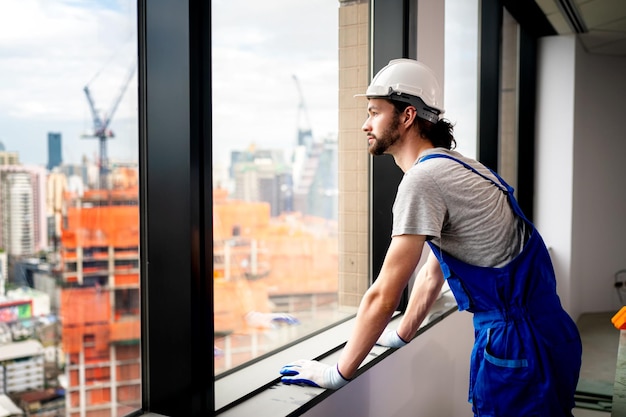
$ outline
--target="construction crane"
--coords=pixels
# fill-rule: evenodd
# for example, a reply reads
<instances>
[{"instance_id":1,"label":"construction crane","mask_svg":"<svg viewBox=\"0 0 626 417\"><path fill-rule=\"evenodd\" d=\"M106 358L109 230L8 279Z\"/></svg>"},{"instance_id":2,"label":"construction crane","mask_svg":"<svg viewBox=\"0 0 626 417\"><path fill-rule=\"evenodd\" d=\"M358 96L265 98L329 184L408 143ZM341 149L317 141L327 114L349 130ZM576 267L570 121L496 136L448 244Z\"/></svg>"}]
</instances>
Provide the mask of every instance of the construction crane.
<instances>
[{"instance_id":1,"label":"construction crane","mask_svg":"<svg viewBox=\"0 0 626 417\"><path fill-rule=\"evenodd\" d=\"M305 146L308 153L311 149L313 138L304 97L297 77L294 73L292 76L295 82L299 97L299 101L297 119L298 123L297 146Z\"/></svg>"},{"instance_id":2,"label":"construction crane","mask_svg":"<svg viewBox=\"0 0 626 417\"><path fill-rule=\"evenodd\" d=\"M109 125L134 74L136 66L132 65L126 76L123 83L108 112L101 115L96 106L90 91L88 83L83 89L90 107L93 126L93 132L87 135L82 135L83 138L95 138L99 140L99 189L108 189L108 182L109 166L107 146L107 140L115 136L112 130L109 129Z\"/></svg>"},{"instance_id":3,"label":"construction crane","mask_svg":"<svg viewBox=\"0 0 626 417\"><path fill-rule=\"evenodd\" d=\"M294 153L292 178L293 184L292 201L291 205L295 211L307 214L311 214L311 193L314 188L314 182L318 173L319 162L323 147L323 143L319 143L314 142L312 131L308 117L307 109L302 91L298 79L296 75L292 75L299 93L297 145Z\"/></svg>"}]
</instances>

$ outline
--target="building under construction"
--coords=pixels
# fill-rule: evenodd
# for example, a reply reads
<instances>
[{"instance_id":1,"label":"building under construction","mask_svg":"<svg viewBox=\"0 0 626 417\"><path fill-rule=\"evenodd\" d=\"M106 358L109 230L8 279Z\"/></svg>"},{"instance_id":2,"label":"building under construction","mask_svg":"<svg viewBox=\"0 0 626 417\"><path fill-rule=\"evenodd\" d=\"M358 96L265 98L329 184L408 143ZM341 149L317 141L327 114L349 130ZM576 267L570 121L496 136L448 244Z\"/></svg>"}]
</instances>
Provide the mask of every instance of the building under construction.
<instances>
[{"instance_id":1,"label":"building under construction","mask_svg":"<svg viewBox=\"0 0 626 417\"><path fill-rule=\"evenodd\" d=\"M59 255L58 281L61 285L60 310L63 349L67 355L65 374L67 378L66 415L72 417L124 416L141 406L139 226L138 194L136 172L117 170L111 182L115 188L87 191L81 196L67 194L63 210ZM315 319L321 325L325 321L321 316L335 311L338 268L336 222L295 212L273 216L267 202L246 202L230 199L225 190L214 190L214 273L216 348L224 354L216 356L216 372L224 371L274 348L268 326L287 321L292 313L296 319Z\"/></svg>"},{"instance_id":2,"label":"building under construction","mask_svg":"<svg viewBox=\"0 0 626 417\"><path fill-rule=\"evenodd\" d=\"M66 365L67 388L66 395L66 416L71 417L111 417L127 415L141 406L139 271L139 233L138 188L128 187L122 190L101 190L87 191L82 197L68 196L61 234L60 267L57 272L61 288L60 316L62 323L62 344L68 359Z\"/></svg>"},{"instance_id":3,"label":"building under construction","mask_svg":"<svg viewBox=\"0 0 626 417\"><path fill-rule=\"evenodd\" d=\"M338 272L338 249L337 226L335 221L293 212L272 216L268 202L247 202L230 198L225 189L213 189L214 287L215 368L216 375L288 343L337 319L340 314L337 310ZM292 329L290 324L301 324Z\"/></svg>"}]
</instances>

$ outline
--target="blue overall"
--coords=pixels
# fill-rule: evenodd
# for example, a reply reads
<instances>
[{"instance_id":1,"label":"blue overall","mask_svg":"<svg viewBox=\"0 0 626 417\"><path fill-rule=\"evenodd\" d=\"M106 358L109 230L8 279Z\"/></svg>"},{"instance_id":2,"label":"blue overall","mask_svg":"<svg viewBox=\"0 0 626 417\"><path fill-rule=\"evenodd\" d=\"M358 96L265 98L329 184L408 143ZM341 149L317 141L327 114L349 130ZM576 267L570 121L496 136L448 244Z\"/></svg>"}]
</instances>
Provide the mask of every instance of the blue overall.
<instances>
[{"instance_id":1,"label":"blue overall","mask_svg":"<svg viewBox=\"0 0 626 417\"><path fill-rule=\"evenodd\" d=\"M459 160L444 154L431 154L422 158L420 162L436 157L452 159L491 182L505 193L514 212L525 221L531 232L527 242L519 255L505 266L499 268L479 267L465 263L448 254L432 243L428 242L439 262L460 310L466 310L473 313L475 340L471 356L469 397L475 416L571 417L581 362L582 349L580 337L576 325L562 307L556 291L556 280L549 253L539 233L523 214L513 194L513 189L493 171L501 185Z\"/></svg>"}]
</instances>

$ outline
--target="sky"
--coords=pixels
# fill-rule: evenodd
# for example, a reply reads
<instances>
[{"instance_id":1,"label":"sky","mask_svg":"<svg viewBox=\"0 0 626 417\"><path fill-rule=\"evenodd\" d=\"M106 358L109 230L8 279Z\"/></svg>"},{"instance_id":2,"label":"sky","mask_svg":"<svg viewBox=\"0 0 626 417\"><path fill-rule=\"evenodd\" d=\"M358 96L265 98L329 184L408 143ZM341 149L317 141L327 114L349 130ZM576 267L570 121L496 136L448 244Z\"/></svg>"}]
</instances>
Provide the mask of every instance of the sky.
<instances>
[{"instance_id":1,"label":"sky","mask_svg":"<svg viewBox=\"0 0 626 417\"><path fill-rule=\"evenodd\" d=\"M98 158L98 140L82 138L93 126L90 108L83 89L88 86L99 112L107 112L119 93L128 71L136 65L136 0L3 0L0 22L0 140L8 151L17 151L22 164L46 165L48 132L62 133L63 163L79 163L84 156L92 160ZM214 107L213 136L215 159L228 158L230 150L246 148L253 143L265 147L282 147L296 142L300 99L293 75L298 77L304 97L309 121L315 136L337 133L337 0L310 0L305 2L289 0L246 1L238 0L213 0L213 14ZM136 71L109 126L117 135L108 141L109 160L136 160L138 131L137 76Z\"/></svg>"},{"instance_id":2,"label":"sky","mask_svg":"<svg viewBox=\"0 0 626 417\"><path fill-rule=\"evenodd\" d=\"M120 90L127 73L136 63L136 14L134 0L2 0L2 12L0 16L0 126L0 140L8 151L17 151L22 164L43 165L47 163L47 132L62 133L63 157L64 163L79 163L84 155L93 160L98 153L99 145L97 139L84 139L80 136L89 132L92 126L90 110L83 88L88 85L98 109L107 112ZM124 160L137 160L136 112L137 108L137 83L135 74L109 126L117 136L108 141L109 157Z\"/></svg>"},{"instance_id":3,"label":"sky","mask_svg":"<svg viewBox=\"0 0 626 417\"><path fill-rule=\"evenodd\" d=\"M244 148L252 144L273 148L287 148L296 145L298 127L311 128L316 139L337 133L338 115L338 0L309 0L305 1L283 0L248 1L244 0L214 0L212 4L213 94L214 159L223 160L228 157L228 149L233 142ZM298 80L308 119L298 112L300 98L294 74Z\"/></svg>"},{"instance_id":4,"label":"sky","mask_svg":"<svg viewBox=\"0 0 626 417\"><path fill-rule=\"evenodd\" d=\"M99 112L108 111L117 96L129 70L136 67L137 47L136 0L2 0L0 20L0 140L8 151L17 151L23 164L45 165L47 161L47 132L60 132L62 136L64 163L80 163L82 158L97 159L99 147L96 139L82 138L93 126L90 110L83 88L88 85ZM338 0L212 0L213 96L213 140L214 162L228 163L230 151L245 149L254 143L255 147L289 149L296 144L298 128L311 128L316 139L337 135ZM475 113L465 110L475 105L476 71L472 67L476 54L475 39L476 1L449 0L452 5L446 8L451 17L445 24L452 48L446 48L445 116L455 123L459 147L472 157L475 131ZM138 153L137 94L137 76L135 72L110 125L116 136L108 141L109 160L136 161ZM305 104L307 118L298 112L301 101ZM294 76L298 79L301 97Z\"/></svg>"}]
</instances>

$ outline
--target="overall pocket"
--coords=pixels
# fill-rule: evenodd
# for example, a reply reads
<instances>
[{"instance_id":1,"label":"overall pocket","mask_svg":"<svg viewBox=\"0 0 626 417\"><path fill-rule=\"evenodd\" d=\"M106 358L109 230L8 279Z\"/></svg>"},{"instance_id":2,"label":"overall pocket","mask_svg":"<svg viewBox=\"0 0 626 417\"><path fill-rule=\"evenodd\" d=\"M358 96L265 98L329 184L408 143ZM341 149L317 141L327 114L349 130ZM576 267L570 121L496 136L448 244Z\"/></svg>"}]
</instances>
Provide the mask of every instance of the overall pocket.
<instances>
[{"instance_id":1,"label":"overall pocket","mask_svg":"<svg viewBox=\"0 0 626 417\"><path fill-rule=\"evenodd\" d=\"M482 351L482 355L476 355L477 367L472 394L472 401L476 415L499 416L529 416L538 415L536 404L532 404L537 398L537 382L532 362L524 350L522 340L514 329L505 326L487 329L486 342Z\"/></svg>"}]
</instances>

